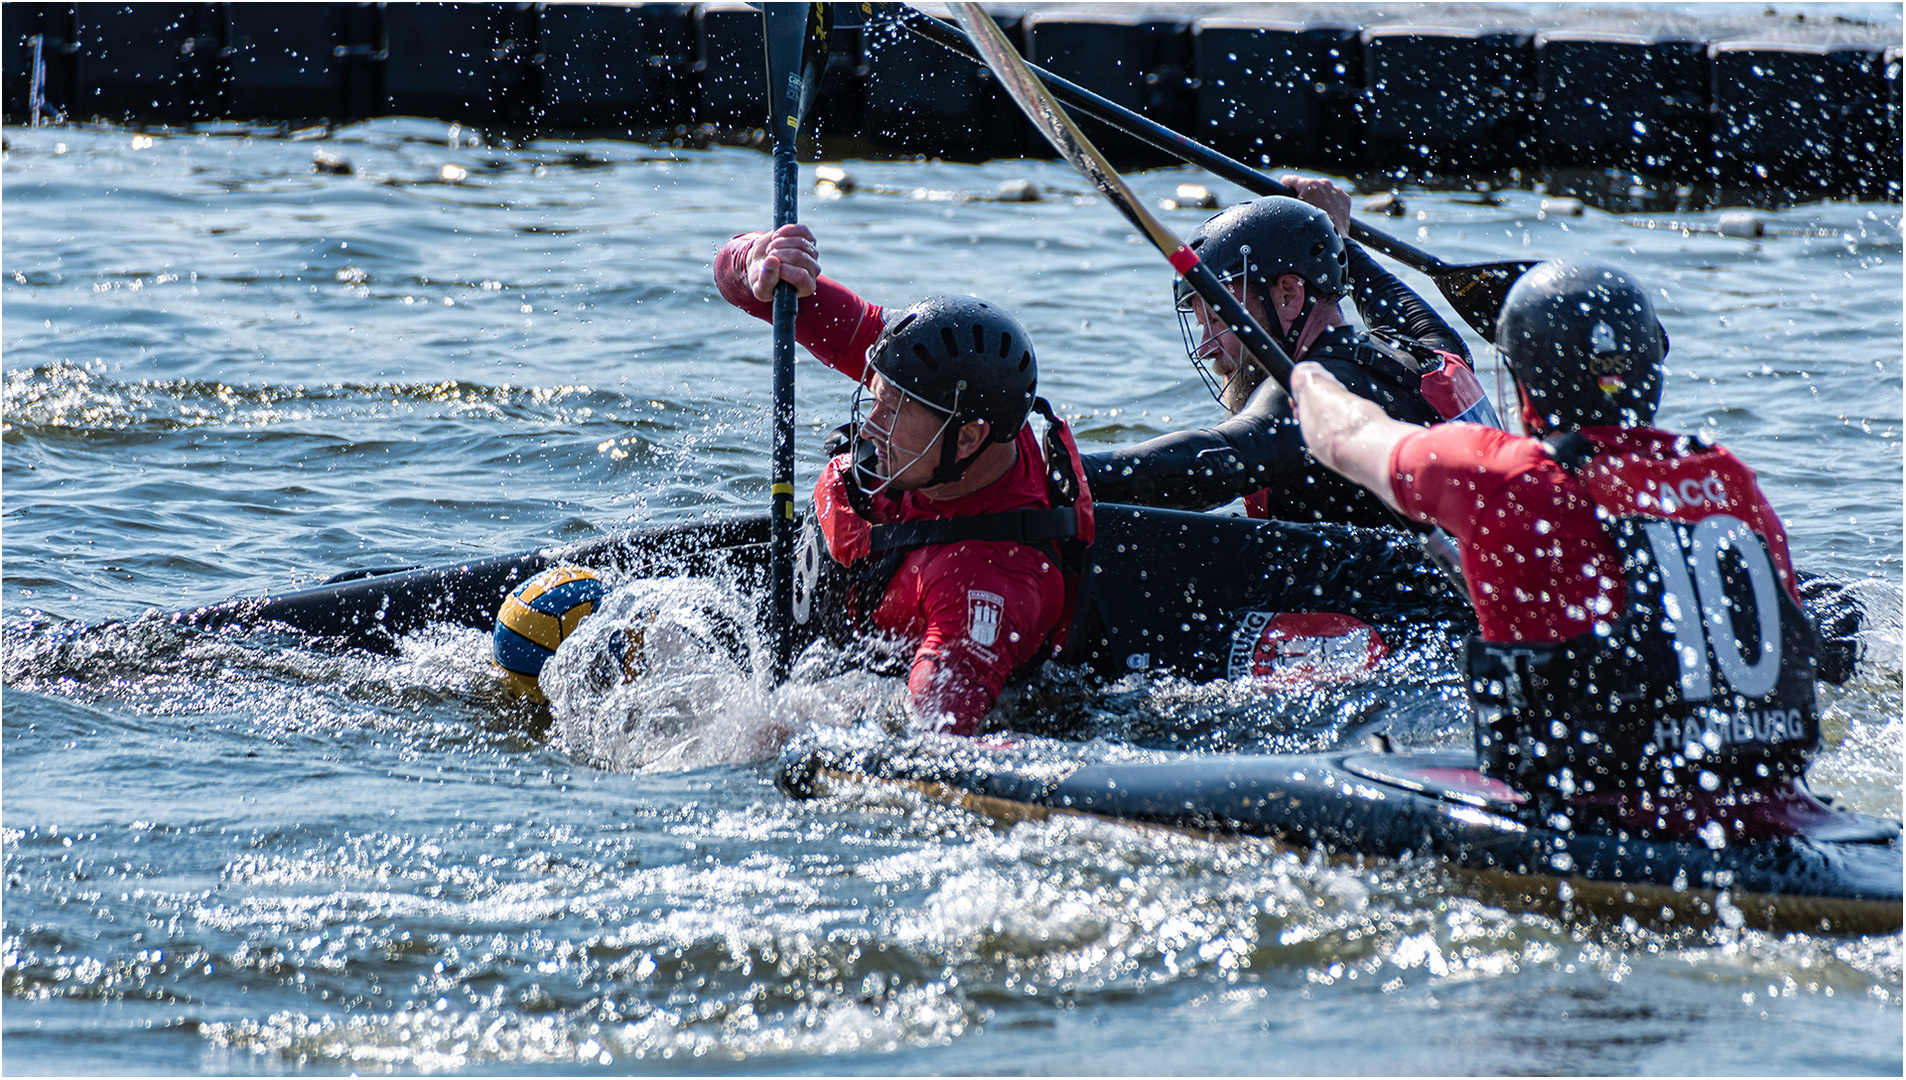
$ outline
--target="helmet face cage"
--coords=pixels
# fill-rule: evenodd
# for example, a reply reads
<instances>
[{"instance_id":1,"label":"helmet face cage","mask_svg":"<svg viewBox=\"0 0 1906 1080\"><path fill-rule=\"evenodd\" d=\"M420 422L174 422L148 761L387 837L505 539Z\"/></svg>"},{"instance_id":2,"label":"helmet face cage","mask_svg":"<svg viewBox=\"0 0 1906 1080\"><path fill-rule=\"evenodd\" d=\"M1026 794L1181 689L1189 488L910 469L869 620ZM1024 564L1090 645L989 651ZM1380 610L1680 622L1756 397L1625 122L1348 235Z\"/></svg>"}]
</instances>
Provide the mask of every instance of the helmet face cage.
<instances>
[{"instance_id":1,"label":"helmet face cage","mask_svg":"<svg viewBox=\"0 0 1906 1080\"><path fill-rule=\"evenodd\" d=\"M1271 324L1266 326L1292 356L1317 303L1344 295L1348 262L1347 249L1325 210L1287 196L1269 196L1233 206L1205 220L1187 243L1227 286L1241 276L1253 285ZM1195 333L1190 308L1191 289L1179 279L1174 288L1188 356L1221 404L1229 382L1221 386L1195 351L1203 342L1203 333ZM1295 275L1304 282L1304 304L1286 327L1277 316L1269 294L1274 283L1286 275Z\"/></svg>"},{"instance_id":2,"label":"helmet face cage","mask_svg":"<svg viewBox=\"0 0 1906 1080\"><path fill-rule=\"evenodd\" d=\"M963 391L956 395L954 412L946 413L940 407L924 401L888 379L887 385L905 401L910 400L935 413L944 413L944 420L924 447L910 453L914 455L905 462L889 466L891 475L883 476L877 471L878 458L854 457L852 468L854 481L869 498L885 493L898 477L926 457L934 442L946 435L954 428ZM876 399L871 387L872 377L879 373L870 365L863 380L857 384L851 408L851 419L857 439L867 439L893 449L892 430L879 428L870 421ZM899 411L897 407L894 414L897 419Z\"/></svg>"},{"instance_id":3,"label":"helmet face cage","mask_svg":"<svg viewBox=\"0 0 1906 1080\"><path fill-rule=\"evenodd\" d=\"M1203 323L1197 317L1196 305L1202 299L1183 277L1174 278L1174 307L1187 357L1215 400L1222 404L1227 390L1246 365L1240 364L1227 379L1220 380L1206 362L1205 352L1220 347L1227 337L1235 339L1235 332L1227 325L1207 337ZM1240 265L1218 275L1220 283L1228 289L1244 274L1244 267Z\"/></svg>"}]
</instances>

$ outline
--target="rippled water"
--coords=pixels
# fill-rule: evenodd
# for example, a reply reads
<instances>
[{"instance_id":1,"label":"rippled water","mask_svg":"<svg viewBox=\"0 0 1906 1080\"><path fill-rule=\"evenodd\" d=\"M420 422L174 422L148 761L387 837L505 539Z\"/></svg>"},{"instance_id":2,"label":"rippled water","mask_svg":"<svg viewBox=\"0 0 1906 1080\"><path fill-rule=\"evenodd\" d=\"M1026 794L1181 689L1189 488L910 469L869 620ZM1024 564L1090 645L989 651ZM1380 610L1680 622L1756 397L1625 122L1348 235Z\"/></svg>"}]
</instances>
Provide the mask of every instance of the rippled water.
<instances>
[{"instance_id":1,"label":"rippled water","mask_svg":"<svg viewBox=\"0 0 1906 1080\"><path fill-rule=\"evenodd\" d=\"M764 759L790 730L891 719L894 683L816 663L779 694L673 638L680 666L641 700L559 700L555 719L506 696L488 667L485 635L446 627L413 636L396 657L321 652L284 637L187 633L140 614L305 585L346 568L440 562L765 504L768 330L722 305L707 279L713 249L768 217L767 160L754 152L560 142L491 150L417 121L361 125L326 141L10 128L4 164L4 1065L10 1072L569 1071L1078 1073L1877 1072L1901 1070L1901 936L1852 938L1559 920L1430 865L1363 865L1086 821L999 826L905 793L868 789L797 804L775 791ZM1901 813L1901 262L1898 206L1815 204L1767 219L1827 235L1746 240L1625 220L1542 215L1539 196L1403 193L1409 215L1377 222L1455 261L1584 254L1625 263L1655 286L1674 347L1663 423L1716 436L1758 469L1806 569L1855 582L1868 606L1865 656L1851 685L1826 688L1828 741L1815 784L1868 813ZM855 195L803 201L834 273L880 302L969 290L1011 306L1039 340L1045 392L1095 446L1209 421L1215 410L1183 358L1157 256L1060 164L854 163ZM1320 749L1380 722L1412 742L1460 744L1465 726L1448 655L1397 657L1377 681L1302 694L1168 681L1050 687L1007 707L1007 724L1081 739L1050 753L1120 754L1121 747ZM847 404L843 382L803 360L801 475ZM1022 205L982 197L1024 177L1051 197ZM1132 178L1152 201L1194 176L1166 171ZM652 600L721 583L624 584ZM352 175L313 174L313 148L348 159Z\"/></svg>"}]
</instances>

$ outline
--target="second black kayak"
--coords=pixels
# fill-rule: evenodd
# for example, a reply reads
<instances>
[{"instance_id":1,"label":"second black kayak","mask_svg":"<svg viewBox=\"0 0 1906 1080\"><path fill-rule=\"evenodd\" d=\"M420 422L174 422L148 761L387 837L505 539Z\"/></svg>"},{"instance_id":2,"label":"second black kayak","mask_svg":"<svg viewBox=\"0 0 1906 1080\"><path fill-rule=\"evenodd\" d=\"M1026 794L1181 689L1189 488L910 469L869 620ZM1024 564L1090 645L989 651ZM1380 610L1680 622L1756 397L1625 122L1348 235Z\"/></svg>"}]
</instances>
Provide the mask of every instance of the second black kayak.
<instances>
[{"instance_id":1,"label":"second black kayak","mask_svg":"<svg viewBox=\"0 0 1906 1080\"><path fill-rule=\"evenodd\" d=\"M783 754L776 768L777 785L796 798L812 797L843 781L897 783L1005 821L1072 813L1218 835L1261 837L1336 854L1385 858L1433 857L1520 901L1592 912L1630 914L1644 922L1706 923L1738 910L1743 925L1827 933L1890 933L1902 928L1902 838L1898 822L1821 806L1797 824L1798 834L1750 842L1645 839L1614 833L1565 831L1528 821L1513 790L1477 772L1474 756L1464 753L1342 752L1294 755L1151 755L1143 760L1097 762L942 737L865 743L828 733L797 740Z\"/></svg>"},{"instance_id":2,"label":"second black kayak","mask_svg":"<svg viewBox=\"0 0 1906 1080\"><path fill-rule=\"evenodd\" d=\"M1469 607L1422 554L1413 537L1397 530L1331 525L1298 525L1225 516L1105 504L1097 508L1098 532L1084 568L1085 597L1065 660L1111 679L1135 672L1173 674L1196 680L1276 675L1283 667L1315 668L1327 658L1358 672L1391 651L1412 646L1425 635L1446 643L1474 626ZM176 613L173 622L207 629L277 627L355 648L391 652L403 636L439 622L489 631L509 590L543 569L569 562L616 577L700 576L738 581L757 595L765 594L768 519L761 515L619 533L580 543L433 567L367 569L343 573L314 588L271 596L238 599ZM798 626L805 646L821 629ZM802 560L809 565L826 557L814 550ZM1325 658L1319 641L1336 651Z\"/></svg>"},{"instance_id":3,"label":"second black kayak","mask_svg":"<svg viewBox=\"0 0 1906 1080\"><path fill-rule=\"evenodd\" d=\"M1383 656L1423 645L1448 646L1474 628L1473 612L1426 557L1413 536L1395 529L1292 523L1100 503L1096 541L1088 551L1083 602L1064 661L1110 679L1133 673L1177 675L1194 681L1366 674ZM172 614L172 622L208 629L278 627L348 647L390 652L404 636L437 622L489 631L509 590L543 569L570 562L616 577L705 576L738 581L758 595L765 593L769 529L766 514L625 531L573 544L430 567L366 568L339 574L317 587L271 596L236 599ZM1852 669L1861 611L1848 590L1823 578L1803 582L1803 594L1825 642L1820 677L1841 682ZM802 561L808 568L826 556L811 550ZM819 631L808 625L797 649Z\"/></svg>"}]
</instances>

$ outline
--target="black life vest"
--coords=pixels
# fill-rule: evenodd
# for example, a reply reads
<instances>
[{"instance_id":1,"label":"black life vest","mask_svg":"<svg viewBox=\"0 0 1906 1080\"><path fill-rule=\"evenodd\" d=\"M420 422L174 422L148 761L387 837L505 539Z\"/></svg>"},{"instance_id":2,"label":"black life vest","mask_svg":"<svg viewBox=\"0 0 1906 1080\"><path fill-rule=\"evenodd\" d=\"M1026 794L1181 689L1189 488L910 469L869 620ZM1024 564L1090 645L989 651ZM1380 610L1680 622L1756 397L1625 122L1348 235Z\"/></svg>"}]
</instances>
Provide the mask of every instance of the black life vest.
<instances>
[{"instance_id":1,"label":"black life vest","mask_svg":"<svg viewBox=\"0 0 1906 1080\"><path fill-rule=\"evenodd\" d=\"M1087 493L1069 430L1044 398L1036 398L1034 408L1048 421L1043 445L1050 507L950 518L871 525L868 553L844 566L833 559L820 526L821 509L811 506L803 526L796 559L794 620L842 646L869 628L870 620L908 553L920 548L969 541L1012 541L1035 547L1062 569L1067 594L1059 623L1050 639L1055 651L1067 641L1083 607L1084 569L1087 546L1081 526L1081 496ZM846 424L828 435L828 455L872 452ZM875 517L869 501L851 476L846 484L849 504L856 514L872 523ZM1090 496L1084 498L1085 513L1090 514Z\"/></svg>"},{"instance_id":2,"label":"black life vest","mask_svg":"<svg viewBox=\"0 0 1906 1080\"><path fill-rule=\"evenodd\" d=\"M1482 771L1548 803L1558 796L1626 788L1663 792L1761 786L1802 773L1820 738L1814 687L1818 640L1810 619L1780 583L1766 540L1733 515L1718 512L1694 523L1626 513L1596 501L1604 530L1619 553L1625 585L1625 609L1612 623L1555 645L1493 643L1472 635L1466 646L1466 667ZM1574 432L1548 441L1550 455L1576 475L1595 452L1587 437Z\"/></svg>"}]
</instances>

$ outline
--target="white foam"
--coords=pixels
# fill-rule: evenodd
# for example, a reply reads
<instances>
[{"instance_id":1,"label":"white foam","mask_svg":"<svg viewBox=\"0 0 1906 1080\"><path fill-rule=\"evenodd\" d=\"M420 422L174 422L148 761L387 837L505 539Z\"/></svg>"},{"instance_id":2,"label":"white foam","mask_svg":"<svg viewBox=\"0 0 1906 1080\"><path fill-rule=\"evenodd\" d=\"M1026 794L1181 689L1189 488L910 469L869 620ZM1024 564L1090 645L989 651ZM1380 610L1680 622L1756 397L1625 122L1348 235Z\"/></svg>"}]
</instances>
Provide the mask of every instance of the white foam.
<instances>
[{"instance_id":1,"label":"white foam","mask_svg":"<svg viewBox=\"0 0 1906 1080\"><path fill-rule=\"evenodd\" d=\"M567 752L598 767L618 771L666 771L771 758L790 737L817 725L850 726L868 718L891 717L905 684L859 671L832 673L826 645L817 645L797 663L794 678L776 690L767 678L768 645L757 632L752 598L731 582L694 578L646 578L620 583L565 642L544 668L539 681L550 703L554 732Z\"/></svg>"}]
</instances>

